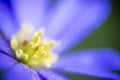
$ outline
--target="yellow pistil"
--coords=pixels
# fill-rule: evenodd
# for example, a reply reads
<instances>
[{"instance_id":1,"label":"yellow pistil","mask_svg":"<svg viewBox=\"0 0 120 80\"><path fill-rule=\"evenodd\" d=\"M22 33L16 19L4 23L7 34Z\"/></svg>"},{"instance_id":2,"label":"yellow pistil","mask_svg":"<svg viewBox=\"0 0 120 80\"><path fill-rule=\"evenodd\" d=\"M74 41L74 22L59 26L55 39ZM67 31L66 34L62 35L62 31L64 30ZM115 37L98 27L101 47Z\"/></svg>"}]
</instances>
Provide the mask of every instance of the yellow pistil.
<instances>
[{"instance_id":1,"label":"yellow pistil","mask_svg":"<svg viewBox=\"0 0 120 80\"><path fill-rule=\"evenodd\" d=\"M40 31L36 32L27 25L25 23L20 30L21 31L17 31L19 32L11 38L11 46L12 48L15 52L15 56L18 60L19 61L23 63L28 65L29 66L33 68L40 67L50 68L53 63L55 63L58 57L57 55L52 53L51 51L51 47L52 49L56 44L56 42L52 41L53 42L49 42L45 40L41 39L42 34L43 36L43 31Z\"/></svg>"}]
</instances>

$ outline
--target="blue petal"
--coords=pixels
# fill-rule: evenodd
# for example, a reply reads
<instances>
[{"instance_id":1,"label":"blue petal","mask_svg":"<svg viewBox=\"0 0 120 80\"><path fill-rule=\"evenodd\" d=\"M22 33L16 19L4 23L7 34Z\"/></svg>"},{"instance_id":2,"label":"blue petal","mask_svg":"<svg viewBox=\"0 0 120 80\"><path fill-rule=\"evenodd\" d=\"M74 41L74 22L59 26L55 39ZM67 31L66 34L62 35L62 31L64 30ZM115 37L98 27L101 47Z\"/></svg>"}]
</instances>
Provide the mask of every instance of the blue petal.
<instances>
[{"instance_id":1,"label":"blue petal","mask_svg":"<svg viewBox=\"0 0 120 80\"><path fill-rule=\"evenodd\" d=\"M60 34L60 32L64 30L64 28L65 30L68 24L69 23L74 20L71 19L74 19L79 13L79 15L83 13L81 12L86 8L83 8L83 4L81 3L78 4L78 2L73 0L65 1L67 0L63 1L65 0L60 1L62 0L59 1L59 0L55 3L57 4L54 6L53 10L50 11L47 17L47 18L49 22L47 23L48 29L47 30L49 31L46 31L46 36L49 37L57 37L58 34Z\"/></svg>"},{"instance_id":2,"label":"blue petal","mask_svg":"<svg viewBox=\"0 0 120 80\"><path fill-rule=\"evenodd\" d=\"M46 78L45 80L70 80L64 76L61 75L53 71L44 69L40 69L38 70L37 70L39 74Z\"/></svg>"},{"instance_id":3,"label":"blue petal","mask_svg":"<svg viewBox=\"0 0 120 80\"><path fill-rule=\"evenodd\" d=\"M120 70L120 62L119 64L120 59L120 55L117 54L119 53L111 49L104 48L102 49L98 49L86 50L75 52L73 53L75 54L71 54L67 56L61 58L53 67L55 69L71 72L76 73L83 74L87 75L100 77L105 78L112 78L116 80L118 78L119 80L120 76L119 78L118 75L112 72L112 70Z\"/></svg>"},{"instance_id":4,"label":"blue petal","mask_svg":"<svg viewBox=\"0 0 120 80\"><path fill-rule=\"evenodd\" d=\"M5 54L0 52L0 70L6 70L10 69L16 64L18 63L14 60L14 59L9 56Z\"/></svg>"},{"instance_id":5,"label":"blue petal","mask_svg":"<svg viewBox=\"0 0 120 80\"><path fill-rule=\"evenodd\" d=\"M11 3L12 1L12 6L17 18L18 18L18 21L20 25L27 22L35 26L36 27L40 27L43 23L43 18L44 18L47 5L47 2L49 1L43 0L12 0Z\"/></svg>"},{"instance_id":6,"label":"blue petal","mask_svg":"<svg viewBox=\"0 0 120 80\"><path fill-rule=\"evenodd\" d=\"M4 52L6 54L10 56L13 56L13 53L11 49L9 44L3 39L1 35L0 36L0 52Z\"/></svg>"},{"instance_id":7,"label":"blue petal","mask_svg":"<svg viewBox=\"0 0 120 80\"><path fill-rule=\"evenodd\" d=\"M26 66L22 64L18 64L16 65L7 73L6 73L5 77L4 75L5 80L40 80L39 75L34 71L30 69Z\"/></svg>"},{"instance_id":8,"label":"blue petal","mask_svg":"<svg viewBox=\"0 0 120 80\"><path fill-rule=\"evenodd\" d=\"M13 24L17 21L14 21L13 17L8 7L9 6L7 6L0 2L0 29L4 35L9 41L11 37L15 32L16 28L15 27L16 24Z\"/></svg>"},{"instance_id":9,"label":"blue petal","mask_svg":"<svg viewBox=\"0 0 120 80\"><path fill-rule=\"evenodd\" d=\"M99 27L101 23L103 23L108 16L110 11L110 6L108 2L109 1L100 1L102 0L96 1L88 1L71 0L71 1L65 2L65 3L60 5L57 7L53 18L51 18L51 22L52 23L48 24L48 30L46 36L52 38L54 38L60 41L60 44L56 50L57 51L60 53L62 51L69 49L79 42L83 41L86 37L92 33L95 29Z\"/></svg>"}]
</instances>

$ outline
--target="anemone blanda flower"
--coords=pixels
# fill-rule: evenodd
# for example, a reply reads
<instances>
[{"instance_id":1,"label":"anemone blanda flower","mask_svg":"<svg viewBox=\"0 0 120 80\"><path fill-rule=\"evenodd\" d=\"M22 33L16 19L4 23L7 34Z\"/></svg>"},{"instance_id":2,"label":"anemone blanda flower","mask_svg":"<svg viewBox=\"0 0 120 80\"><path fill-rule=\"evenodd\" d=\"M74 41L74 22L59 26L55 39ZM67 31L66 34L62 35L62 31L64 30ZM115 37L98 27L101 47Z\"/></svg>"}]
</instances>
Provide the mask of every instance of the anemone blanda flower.
<instances>
[{"instance_id":1,"label":"anemone blanda flower","mask_svg":"<svg viewBox=\"0 0 120 80\"><path fill-rule=\"evenodd\" d=\"M110 9L110 4L106 1L82 1L74 0L68 1L62 0L58 0L52 5L50 5L50 1L42 0L11 0L11 6L10 8L2 3L0 3L0 29L4 37L0 36L0 71L4 71L4 74L2 75L2 79L7 80L67 80L68 78L58 73L65 72L69 72L86 75L99 77L109 79L114 79L119 80L119 76L111 71L115 69L120 69L120 62L119 64L120 57L118 56L118 52L114 50L106 48L94 49L84 50L73 52L70 54L63 55L62 53L65 53L76 44L84 39L104 21L109 13ZM41 29L41 27L39 26L45 26L45 33L43 37L42 36L43 32L36 29ZM32 24L34 26L35 30L33 30L33 27L29 28L30 27L28 23ZM55 45L59 41L59 45L55 46ZM22 23L22 28L20 28L20 27ZM54 48L51 50L52 46ZM50 41L53 40L55 41Z\"/></svg>"}]
</instances>

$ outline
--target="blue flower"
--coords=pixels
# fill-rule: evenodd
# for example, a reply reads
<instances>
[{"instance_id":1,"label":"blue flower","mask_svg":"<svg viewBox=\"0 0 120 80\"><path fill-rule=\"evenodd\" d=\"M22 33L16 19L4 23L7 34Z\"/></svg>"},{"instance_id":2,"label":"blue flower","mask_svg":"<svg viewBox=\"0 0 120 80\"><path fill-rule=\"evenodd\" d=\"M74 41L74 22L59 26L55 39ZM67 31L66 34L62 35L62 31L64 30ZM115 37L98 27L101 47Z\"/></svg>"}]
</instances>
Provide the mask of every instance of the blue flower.
<instances>
[{"instance_id":1,"label":"blue flower","mask_svg":"<svg viewBox=\"0 0 120 80\"><path fill-rule=\"evenodd\" d=\"M103 78L119 80L120 78L116 73L112 72L112 70L119 70L120 68L120 57L118 54L118 52L112 49L106 48L91 49L72 52L71 54L61 54L64 53L68 53L70 52L66 52L78 43L82 41L91 33L96 29L97 29L102 22L106 19L109 14L110 10L110 4L106 1L83 1L73 0L69 1L63 0L57 0L56 2L50 3L52 1L48 0L49 1L43 0L11 0L11 4L10 7L1 2L0 5L0 29L3 35L4 36L0 36L0 71L2 71L5 73L1 76L3 80L65 80L70 79L59 73L65 72L69 72L77 74L81 74ZM29 23L33 25L35 29L35 34L31 40L30 36L25 37L29 31L28 26L26 31L26 29L20 30L20 25L24 23L28 23ZM44 39L50 39L48 41L54 40L60 42L58 46L54 47L51 51L51 45L53 48L54 43L50 42L51 43L47 43ZM41 37L42 33L41 31L36 32L38 31L36 30L42 27L39 26L45 26L45 33L43 37ZM22 44L20 43L21 39L23 40ZM43 39L39 41L39 37ZM19 37L21 36L25 36L24 38ZM36 52L41 52L37 55ZM39 45L35 46L37 45L35 44L41 44ZM51 52L55 53L57 54L51 54L53 53ZM32 54L36 54L35 56ZM26 26L26 24L25 25L22 26ZM47 46L47 48L44 47ZM35 51L32 50L35 49ZM20 31L20 36L19 34ZM11 41L11 46L10 44ZM29 52L27 53L24 52ZM41 57L39 58L36 57Z\"/></svg>"}]
</instances>

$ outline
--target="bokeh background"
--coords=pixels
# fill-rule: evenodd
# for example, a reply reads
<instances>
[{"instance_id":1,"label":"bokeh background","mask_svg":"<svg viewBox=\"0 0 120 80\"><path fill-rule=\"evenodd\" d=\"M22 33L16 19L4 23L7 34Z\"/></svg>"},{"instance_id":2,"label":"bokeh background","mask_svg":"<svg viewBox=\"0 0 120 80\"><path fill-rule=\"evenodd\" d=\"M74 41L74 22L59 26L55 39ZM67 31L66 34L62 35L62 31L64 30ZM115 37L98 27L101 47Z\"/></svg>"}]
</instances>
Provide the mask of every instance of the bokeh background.
<instances>
[{"instance_id":1,"label":"bokeh background","mask_svg":"<svg viewBox=\"0 0 120 80\"><path fill-rule=\"evenodd\" d=\"M120 51L120 0L110 0L112 5L112 10L110 15L106 21L102 24L100 28L99 28L88 37L81 43L79 44L71 50L71 51L83 49L97 48L102 47L109 47L117 50ZM106 80L104 79L99 79L95 77L93 77L81 75L69 73L64 73L66 74L74 80ZM3 1L7 4L10 4L9 0L0 0ZM120 71L115 71L119 74L120 74Z\"/></svg>"},{"instance_id":2,"label":"bokeh background","mask_svg":"<svg viewBox=\"0 0 120 80\"><path fill-rule=\"evenodd\" d=\"M98 48L101 47L109 47L117 50L120 51L120 0L109 0L111 1L112 9L111 13L107 20L102 24L100 28L99 28L88 37L81 43L77 45L77 46L72 49L72 51L82 49ZM80 75L74 75L71 73L68 75L74 79L72 80L106 80L104 79L100 79L93 77L86 76ZM117 72L119 75L120 73L120 71L114 71Z\"/></svg>"}]
</instances>

